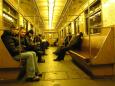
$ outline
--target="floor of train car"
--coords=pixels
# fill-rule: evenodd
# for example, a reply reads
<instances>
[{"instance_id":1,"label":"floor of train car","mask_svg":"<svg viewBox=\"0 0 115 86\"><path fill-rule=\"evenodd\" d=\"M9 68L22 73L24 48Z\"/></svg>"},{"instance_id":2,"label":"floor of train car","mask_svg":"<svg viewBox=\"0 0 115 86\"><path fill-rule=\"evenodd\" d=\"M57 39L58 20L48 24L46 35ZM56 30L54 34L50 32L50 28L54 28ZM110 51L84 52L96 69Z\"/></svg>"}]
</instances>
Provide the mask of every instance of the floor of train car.
<instances>
[{"instance_id":1,"label":"floor of train car","mask_svg":"<svg viewBox=\"0 0 115 86\"><path fill-rule=\"evenodd\" d=\"M75 65L73 63L70 56L68 55L65 56L65 60L64 61L56 62L58 61L53 61L54 57L55 59L56 57L57 56L52 53L54 52L56 48L54 47L50 47L46 50L47 56L46 54L43 58L45 59L45 63L40 63L38 64L40 72L44 73L43 74L43 75L40 81L34 82L28 82L20 81L14 82L0 83L0 86L8 86L6 85L11 86L90 86L88 85L97 86L115 86L115 79L103 79L93 80L91 79L82 71Z\"/></svg>"}]
</instances>

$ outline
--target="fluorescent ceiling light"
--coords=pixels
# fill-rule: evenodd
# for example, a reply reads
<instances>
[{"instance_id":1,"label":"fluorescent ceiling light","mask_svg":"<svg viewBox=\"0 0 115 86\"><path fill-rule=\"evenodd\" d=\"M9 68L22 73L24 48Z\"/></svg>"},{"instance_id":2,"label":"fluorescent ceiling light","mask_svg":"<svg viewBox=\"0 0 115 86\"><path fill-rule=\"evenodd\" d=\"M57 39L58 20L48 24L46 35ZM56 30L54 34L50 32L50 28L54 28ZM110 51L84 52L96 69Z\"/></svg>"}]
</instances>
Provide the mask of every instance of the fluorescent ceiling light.
<instances>
[{"instance_id":1,"label":"fluorescent ceiling light","mask_svg":"<svg viewBox=\"0 0 115 86\"><path fill-rule=\"evenodd\" d=\"M49 0L49 29L52 29L52 25L53 15L54 5L55 1L54 3L55 0Z\"/></svg>"},{"instance_id":2,"label":"fluorescent ceiling light","mask_svg":"<svg viewBox=\"0 0 115 86\"><path fill-rule=\"evenodd\" d=\"M13 17L8 16L7 14L3 13L3 17L4 17L10 21L13 22L15 21L11 18Z\"/></svg>"}]
</instances>

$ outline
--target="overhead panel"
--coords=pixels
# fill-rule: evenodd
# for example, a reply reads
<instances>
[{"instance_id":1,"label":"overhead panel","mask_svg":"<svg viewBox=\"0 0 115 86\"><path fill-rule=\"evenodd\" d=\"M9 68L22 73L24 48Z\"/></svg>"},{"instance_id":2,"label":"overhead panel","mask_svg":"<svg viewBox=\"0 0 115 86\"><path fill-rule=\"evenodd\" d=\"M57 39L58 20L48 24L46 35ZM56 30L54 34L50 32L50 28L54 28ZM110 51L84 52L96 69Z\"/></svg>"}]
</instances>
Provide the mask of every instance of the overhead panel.
<instances>
[{"instance_id":1,"label":"overhead panel","mask_svg":"<svg viewBox=\"0 0 115 86\"><path fill-rule=\"evenodd\" d=\"M87 1L89 0L55 0L53 11L53 15L52 24L53 29L57 28L56 27L58 28L59 27L57 26L62 27L61 24L64 23L65 23L72 20L70 20L72 16L73 17L76 17L77 12L82 5ZM20 6L24 11L25 13L26 11L26 15L23 15L29 17L34 17L35 15L39 17L41 18L38 18L36 16L36 20L37 19L41 22L39 22L40 25L44 25L46 30L47 28L48 30L49 22L48 24L49 20L49 0L23 0L19 0L20 1ZM66 3L69 2L72 1L71 5L70 6ZM39 15L37 15L37 9L38 9L39 11ZM35 5L35 2L33 1L36 1L36 3ZM38 6L36 9L36 5ZM17 0L15 0L15 1L19 1ZM33 19L35 18L30 18ZM65 6L66 4L66 8ZM68 7L68 11L67 9ZM43 19L43 23L42 21Z\"/></svg>"},{"instance_id":2,"label":"overhead panel","mask_svg":"<svg viewBox=\"0 0 115 86\"><path fill-rule=\"evenodd\" d=\"M49 16L48 12L49 8L49 5L48 0L36 0L37 4L40 14L40 15L44 21L44 23L47 30L48 28L48 24L49 18L48 20ZM53 29L54 29L61 14L65 5L67 0L55 0L54 10L53 14L52 25Z\"/></svg>"},{"instance_id":3,"label":"overhead panel","mask_svg":"<svg viewBox=\"0 0 115 86\"><path fill-rule=\"evenodd\" d=\"M77 14L79 10L88 0L67 0L69 1L65 4L68 6L64 7L63 12L60 17L57 23L56 28L62 28L64 24L65 25L67 24L65 23L68 23L72 21L77 17L79 16ZM59 1L60 0L58 0L58 1ZM63 24L62 24L62 23L63 23Z\"/></svg>"},{"instance_id":4,"label":"overhead panel","mask_svg":"<svg viewBox=\"0 0 115 86\"><path fill-rule=\"evenodd\" d=\"M52 24L54 28L55 28L58 21L60 17L65 5L67 1L68 0L55 0L55 4L53 16L53 24Z\"/></svg>"},{"instance_id":5,"label":"overhead panel","mask_svg":"<svg viewBox=\"0 0 115 86\"><path fill-rule=\"evenodd\" d=\"M48 1L46 0L36 0L37 5L40 13L41 18L42 17L45 27L46 28L47 28L48 20Z\"/></svg>"}]
</instances>

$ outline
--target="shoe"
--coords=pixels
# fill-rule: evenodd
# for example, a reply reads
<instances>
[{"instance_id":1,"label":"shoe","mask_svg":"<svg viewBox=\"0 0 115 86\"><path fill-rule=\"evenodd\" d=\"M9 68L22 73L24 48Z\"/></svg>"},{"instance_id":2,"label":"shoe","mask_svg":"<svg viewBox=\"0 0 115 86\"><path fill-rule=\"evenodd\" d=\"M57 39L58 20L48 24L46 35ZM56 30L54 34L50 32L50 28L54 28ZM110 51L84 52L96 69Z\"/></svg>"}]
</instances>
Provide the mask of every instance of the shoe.
<instances>
[{"instance_id":1,"label":"shoe","mask_svg":"<svg viewBox=\"0 0 115 86\"><path fill-rule=\"evenodd\" d=\"M54 61L60 61L65 59L56 59L58 58L54 59Z\"/></svg>"},{"instance_id":2,"label":"shoe","mask_svg":"<svg viewBox=\"0 0 115 86\"><path fill-rule=\"evenodd\" d=\"M56 52L53 52L53 54L58 55Z\"/></svg>"},{"instance_id":3,"label":"shoe","mask_svg":"<svg viewBox=\"0 0 115 86\"><path fill-rule=\"evenodd\" d=\"M42 73L39 73L38 76L42 77Z\"/></svg>"},{"instance_id":4,"label":"shoe","mask_svg":"<svg viewBox=\"0 0 115 86\"><path fill-rule=\"evenodd\" d=\"M37 73L34 75L41 77L42 77L42 73Z\"/></svg>"},{"instance_id":5,"label":"shoe","mask_svg":"<svg viewBox=\"0 0 115 86\"><path fill-rule=\"evenodd\" d=\"M54 61L60 61L60 59L56 59L58 58L54 59Z\"/></svg>"},{"instance_id":6,"label":"shoe","mask_svg":"<svg viewBox=\"0 0 115 86\"><path fill-rule=\"evenodd\" d=\"M27 82L38 81L40 80L40 77L38 76L36 76L32 78L27 78L26 80Z\"/></svg>"}]
</instances>

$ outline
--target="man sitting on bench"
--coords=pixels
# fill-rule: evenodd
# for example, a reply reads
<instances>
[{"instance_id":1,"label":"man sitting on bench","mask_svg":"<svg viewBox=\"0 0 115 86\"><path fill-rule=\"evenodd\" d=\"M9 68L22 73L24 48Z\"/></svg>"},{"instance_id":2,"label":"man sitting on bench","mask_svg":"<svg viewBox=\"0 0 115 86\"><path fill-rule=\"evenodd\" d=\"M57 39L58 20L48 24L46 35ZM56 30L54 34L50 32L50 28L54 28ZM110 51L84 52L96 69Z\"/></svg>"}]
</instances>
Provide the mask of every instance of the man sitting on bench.
<instances>
[{"instance_id":1,"label":"man sitting on bench","mask_svg":"<svg viewBox=\"0 0 115 86\"><path fill-rule=\"evenodd\" d=\"M75 49L80 50L81 49L82 41L83 33L81 31L79 34L71 39L69 44L65 47L60 47L56 53L55 53L57 56L56 60L55 58L54 61L59 61L64 60L64 58L66 51Z\"/></svg>"},{"instance_id":2,"label":"man sitting on bench","mask_svg":"<svg viewBox=\"0 0 115 86\"><path fill-rule=\"evenodd\" d=\"M22 42L21 41L22 45L26 46L25 47L25 50L28 51L32 51L36 52L36 53L38 57L38 62L43 63L46 61L43 59L42 58L43 51L39 50L37 45L31 40L31 38L34 32L32 31L34 30L31 30L24 34L23 32L25 32L25 31L24 27L21 27L20 32L20 34Z\"/></svg>"}]
</instances>

